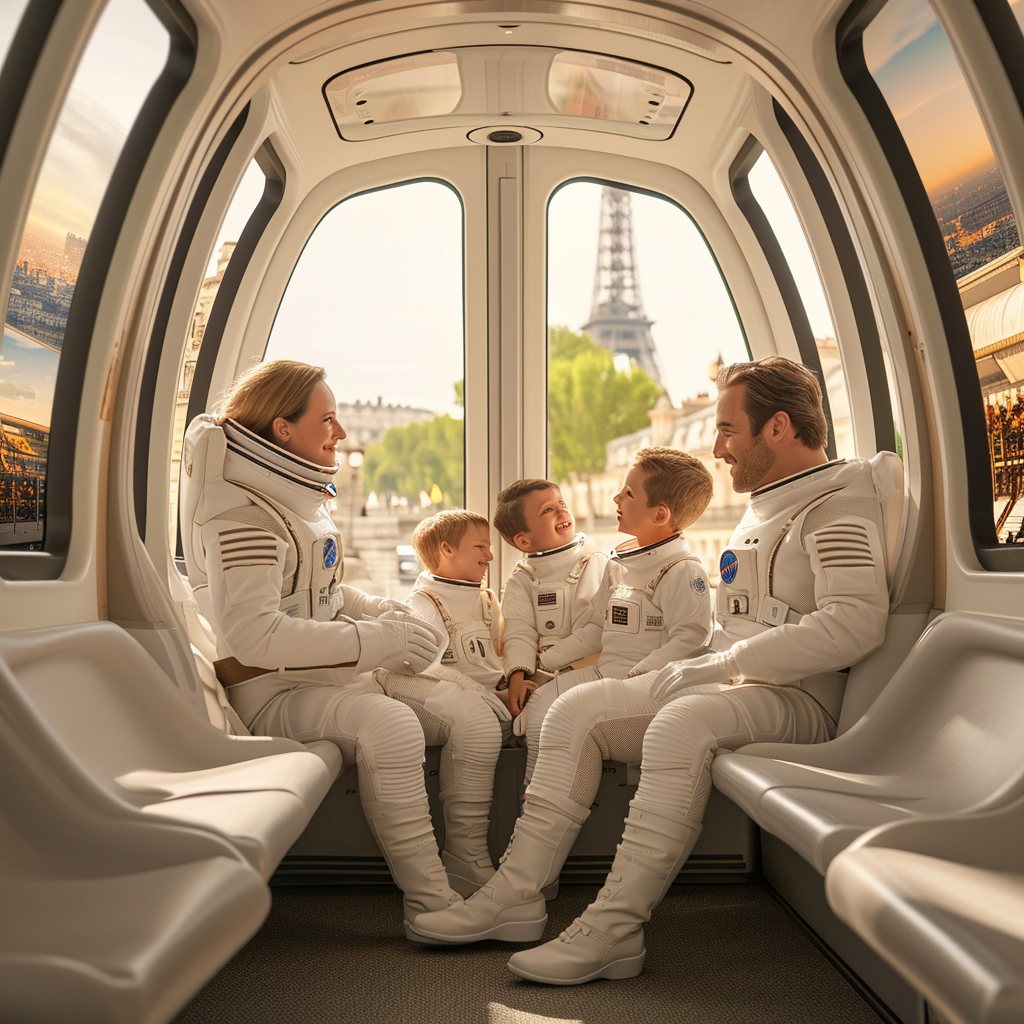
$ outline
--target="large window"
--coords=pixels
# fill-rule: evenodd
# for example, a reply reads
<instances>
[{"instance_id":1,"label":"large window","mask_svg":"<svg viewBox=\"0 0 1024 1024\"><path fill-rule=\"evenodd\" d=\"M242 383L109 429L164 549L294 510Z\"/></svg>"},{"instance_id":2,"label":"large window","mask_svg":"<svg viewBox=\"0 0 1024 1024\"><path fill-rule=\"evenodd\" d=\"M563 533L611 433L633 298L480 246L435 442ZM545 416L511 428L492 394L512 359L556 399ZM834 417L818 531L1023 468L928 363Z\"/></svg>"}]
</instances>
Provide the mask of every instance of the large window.
<instances>
[{"instance_id":1,"label":"large window","mask_svg":"<svg viewBox=\"0 0 1024 1024\"><path fill-rule=\"evenodd\" d=\"M76 287L100 206L129 131L166 60L170 43L169 35L143 0L111 0L99 21L76 72L42 166L12 277L0 353L0 546L33 548L42 546L47 510L47 471L55 387Z\"/></svg>"},{"instance_id":2,"label":"large window","mask_svg":"<svg viewBox=\"0 0 1024 1024\"><path fill-rule=\"evenodd\" d=\"M865 63L893 115L925 189L966 314L987 434L993 522L1000 543L1024 542L1024 307L1021 302L1020 241L1015 215L983 121L952 46L927 0L890 0L863 31L862 41ZM977 416L977 398L963 398L965 420ZM969 467L975 492L985 486L983 469ZM988 494L971 494L973 500L988 501ZM1024 3L1013 5L1019 17Z\"/></svg>"},{"instance_id":3,"label":"large window","mask_svg":"<svg viewBox=\"0 0 1024 1024\"><path fill-rule=\"evenodd\" d=\"M440 509L463 506L465 490L464 385L463 217L460 199L450 187L435 181L417 181L354 196L333 208L321 221L307 243L286 290L267 347L266 358L294 358L324 366L338 405L338 418L349 436L339 444L338 494L333 511L346 543L346 581L386 596L403 596L410 589L417 570L409 549L413 529L421 519Z\"/></svg>"},{"instance_id":4,"label":"large window","mask_svg":"<svg viewBox=\"0 0 1024 1024\"><path fill-rule=\"evenodd\" d=\"M682 208L660 196L579 180L560 188L551 199L548 215L548 429L549 475L561 483L579 522L608 546L619 542L612 500L637 449L650 445L671 445L703 459L715 478L715 496L708 512L687 533L692 549L713 567L744 507L730 487L728 473L711 456L715 433L715 378L719 365L749 359L741 325L717 264L701 232Z\"/></svg>"}]
</instances>

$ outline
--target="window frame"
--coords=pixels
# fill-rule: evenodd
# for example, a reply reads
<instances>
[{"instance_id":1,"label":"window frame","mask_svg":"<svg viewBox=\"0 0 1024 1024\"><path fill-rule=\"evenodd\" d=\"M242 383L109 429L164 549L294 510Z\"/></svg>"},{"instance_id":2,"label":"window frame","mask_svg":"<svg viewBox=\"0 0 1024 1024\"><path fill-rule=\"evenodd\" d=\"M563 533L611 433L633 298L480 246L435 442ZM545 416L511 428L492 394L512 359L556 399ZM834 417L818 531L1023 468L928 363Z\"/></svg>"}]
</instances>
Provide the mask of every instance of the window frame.
<instances>
[{"instance_id":1,"label":"window frame","mask_svg":"<svg viewBox=\"0 0 1024 1024\"><path fill-rule=\"evenodd\" d=\"M107 280L108 271L139 178L169 112L190 77L196 62L196 27L179 0L144 0L169 34L169 52L163 68L147 94L128 133L99 207L82 263L67 322L55 386L50 430L51 444L47 466L47 507L42 551L16 551L0 549L0 576L10 581L59 579L65 567L71 540L75 470L82 394L81 387L89 362L93 330ZM47 71L34 66L31 78ZM25 201L31 201L34 180Z\"/></svg>"},{"instance_id":2,"label":"window frame","mask_svg":"<svg viewBox=\"0 0 1024 1024\"><path fill-rule=\"evenodd\" d=\"M869 123L886 158L916 235L943 329L957 397L964 447L968 523L976 556L984 570L1003 572L1024 572L1024 548L998 545L992 513L993 483L989 466L988 438L983 402L979 392L973 348L957 284L933 209L914 160L892 111L866 64L862 42L863 31L888 0L856 0L841 16L836 30L837 60L842 75ZM987 131L991 128L978 110ZM998 20L985 24L998 26Z\"/></svg>"}]
</instances>

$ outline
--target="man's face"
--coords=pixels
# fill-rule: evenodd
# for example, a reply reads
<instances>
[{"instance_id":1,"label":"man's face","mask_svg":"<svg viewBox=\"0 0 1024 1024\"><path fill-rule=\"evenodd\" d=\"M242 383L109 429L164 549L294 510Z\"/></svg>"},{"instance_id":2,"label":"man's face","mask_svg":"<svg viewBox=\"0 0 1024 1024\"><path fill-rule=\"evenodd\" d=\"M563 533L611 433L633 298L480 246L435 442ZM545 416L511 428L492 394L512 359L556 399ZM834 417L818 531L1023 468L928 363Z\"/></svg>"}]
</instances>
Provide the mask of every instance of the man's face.
<instances>
[{"instance_id":1,"label":"man's face","mask_svg":"<svg viewBox=\"0 0 1024 1024\"><path fill-rule=\"evenodd\" d=\"M717 433L713 452L714 456L723 460L729 465L733 488L738 493L747 493L757 489L773 467L776 456L764 440L763 432L756 435L752 434L750 421L745 409L745 385L736 385L723 390L717 399L716 420Z\"/></svg>"}]
</instances>

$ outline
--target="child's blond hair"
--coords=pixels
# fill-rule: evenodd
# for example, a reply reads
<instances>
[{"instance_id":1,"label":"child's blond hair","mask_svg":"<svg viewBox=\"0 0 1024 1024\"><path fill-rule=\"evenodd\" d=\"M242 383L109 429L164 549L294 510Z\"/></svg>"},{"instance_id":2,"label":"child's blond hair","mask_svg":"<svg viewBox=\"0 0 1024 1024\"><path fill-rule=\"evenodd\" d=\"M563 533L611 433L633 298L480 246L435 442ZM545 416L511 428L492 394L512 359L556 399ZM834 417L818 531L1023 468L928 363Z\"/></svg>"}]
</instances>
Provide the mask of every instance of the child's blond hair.
<instances>
[{"instance_id":1,"label":"child's blond hair","mask_svg":"<svg viewBox=\"0 0 1024 1024\"><path fill-rule=\"evenodd\" d=\"M421 521L415 528L412 538L412 543L419 557L430 572L435 573L440 562L441 547L445 542L454 548L460 543L470 525L476 524L489 528L490 524L485 517L477 513L462 509L441 511Z\"/></svg>"},{"instance_id":2,"label":"child's blond hair","mask_svg":"<svg viewBox=\"0 0 1024 1024\"><path fill-rule=\"evenodd\" d=\"M524 512L524 500L527 495L542 490L552 489L559 490L558 485L550 480L535 478L527 478L515 482L502 490L497 497L493 523L495 528L507 543L514 546L514 538L520 533L529 532Z\"/></svg>"},{"instance_id":3,"label":"child's blond hair","mask_svg":"<svg viewBox=\"0 0 1024 1024\"><path fill-rule=\"evenodd\" d=\"M670 512L670 524L674 529L683 530L701 516L713 497L713 480L711 474L698 458L677 449L659 446L643 448L636 453L632 464L644 473L644 485L648 508L664 503Z\"/></svg>"}]
</instances>

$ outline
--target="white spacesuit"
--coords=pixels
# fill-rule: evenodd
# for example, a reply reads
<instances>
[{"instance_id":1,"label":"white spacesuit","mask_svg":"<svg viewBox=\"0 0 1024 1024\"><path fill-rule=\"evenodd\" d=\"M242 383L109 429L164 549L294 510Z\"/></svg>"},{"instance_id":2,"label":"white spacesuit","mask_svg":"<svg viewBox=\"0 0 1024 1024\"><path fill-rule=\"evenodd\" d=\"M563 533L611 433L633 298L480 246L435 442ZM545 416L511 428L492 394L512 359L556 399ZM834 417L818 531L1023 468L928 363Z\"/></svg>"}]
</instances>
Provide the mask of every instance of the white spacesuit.
<instances>
[{"instance_id":1,"label":"white spacesuit","mask_svg":"<svg viewBox=\"0 0 1024 1024\"><path fill-rule=\"evenodd\" d=\"M501 615L495 593L474 583L440 578L423 571L407 600L416 616L437 626L447 639L430 666L415 677L380 669L372 675L387 694L410 706L419 718L427 745L440 746L439 796L443 803L445 824L445 847L441 854L451 886L463 896L471 894L494 873L487 838L496 764L502 744L511 732L511 714L494 689L504 676L499 652Z\"/></svg>"},{"instance_id":2,"label":"white spacesuit","mask_svg":"<svg viewBox=\"0 0 1024 1024\"><path fill-rule=\"evenodd\" d=\"M608 558L607 554L596 550L585 534L579 533L572 542L548 551L528 554L517 563L505 583L502 595L502 609L505 621L504 640L504 664L507 677L519 669L531 675L539 666L539 656L544 653L549 671L560 670L573 663L572 650L576 642L571 640L569 646L562 643L589 615L594 597L601 583Z\"/></svg>"},{"instance_id":3,"label":"white spacesuit","mask_svg":"<svg viewBox=\"0 0 1024 1024\"><path fill-rule=\"evenodd\" d=\"M756 741L819 742L834 736L834 719L800 682L847 666L882 643L888 612L887 572L900 524L903 472L896 455L881 453L873 461L830 462L753 492L750 510L734 534L722 562L724 586L715 646L721 650L631 679L606 679L569 692L553 706L542 731L541 754L509 854L491 882L464 905L421 916L411 934L422 941L462 942L488 938L524 941L541 937L546 918L542 889L556 878L595 797L604 758L642 762L641 779L610 874L595 903L553 942L515 955L508 965L517 975L548 983L574 984L601 977L630 977L641 971L645 954L642 927L696 843L711 786L710 765L716 752Z\"/></svg>"},{"instance_id":4,"label":"white spacesuit","mask_svg":"<svg viewBox=\"0 0 1024 1024\"><path fill-rule=\"evenodd\" d=\"M572 661L599 650L598 664L559 674L532 693L526 706L516 721L516 733L526 736L528 751L525 779L531 781L539 750L540 732L544 716L556 698L576 686L602 678L640 675L692 654L709 643L712 625L709 581L699 560L689 553L688 544L681 535L641 548L634 539L619 545L608 561L588 615L582 618L577 628L558 645L563 655ZM547 670L552 666L549 651L541 656L541 667Z\"/></svg>"},{"instance_id":5,"label":"white spacesuit","mask_svg":"<svg viewBox=\"0 0 1024 1024\"><path fill-rule=\"evenodd\" d=\"M436 909L459 899L449 887L434 844L422 774L423 736L416 718L408 708L382 694L366 672L380 666L414 672L426 666L437 653L437 637L428 626L383 600L342 584L343 561L340 537L324 504L333 492L333 468L316 465L290 454L229 419L221 426L210 416L199 416L188 426L183 453L181 490L182 540L189 578L200 609L215 632L220 658L215 667L235 709L252 733L293 737L301 741L326 738L338 744L346 764L358 763L362 807L396 881L404 891L407 920L426 909Z\"/></svg>"}]
</instances>

